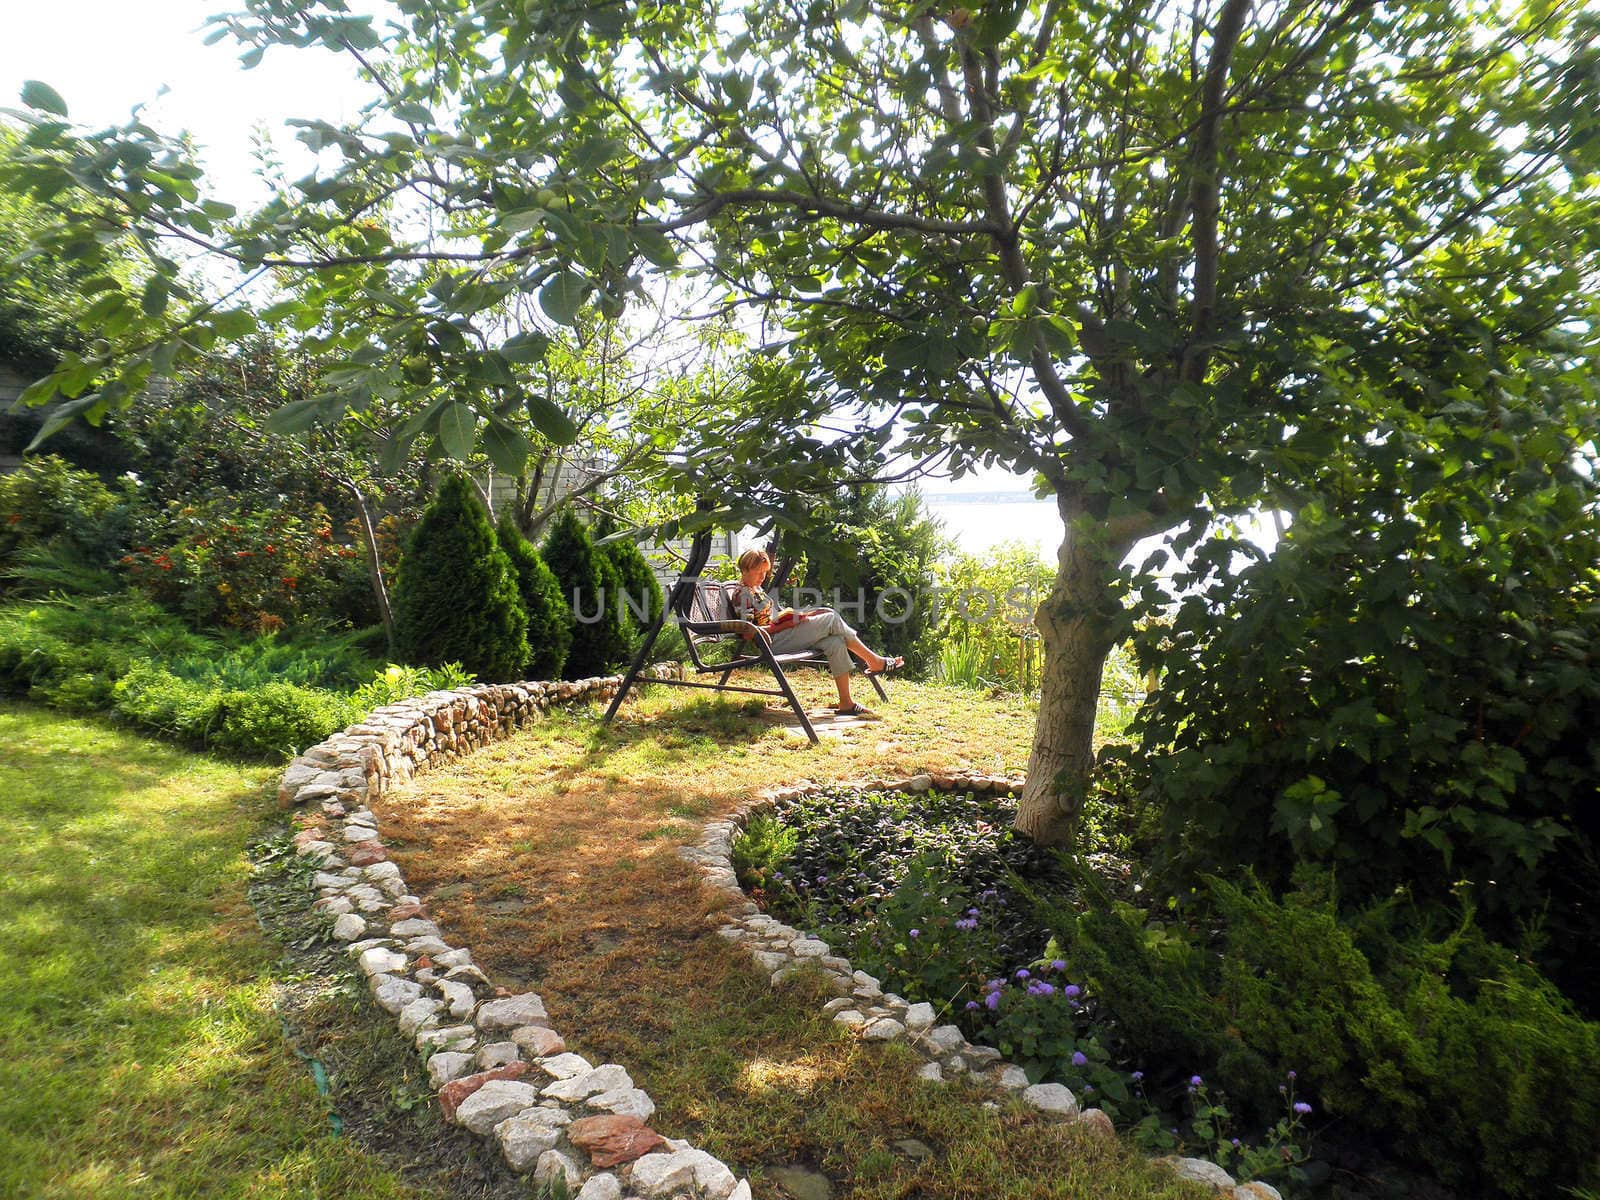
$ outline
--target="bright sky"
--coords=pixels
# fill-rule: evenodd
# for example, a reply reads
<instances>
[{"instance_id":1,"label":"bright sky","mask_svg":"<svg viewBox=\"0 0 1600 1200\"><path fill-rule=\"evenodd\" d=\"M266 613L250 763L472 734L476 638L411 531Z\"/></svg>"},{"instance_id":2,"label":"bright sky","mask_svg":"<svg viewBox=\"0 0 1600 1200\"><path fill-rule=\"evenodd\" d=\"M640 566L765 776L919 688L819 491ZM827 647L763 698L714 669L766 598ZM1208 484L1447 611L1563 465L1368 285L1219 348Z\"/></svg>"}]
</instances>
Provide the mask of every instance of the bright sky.
<instances>
[{"instance_id":1,"label":"bright sky","mask_svg":"<svg viewBox=\"0 0 1600 1200\"><path fill-rule=\"evenodd\" d=\"M241 70L237 46L230 38L208 48L202 44L206 17L233 7L225 0L0 0L0 107L20 108L19 93L24 81L37 78L55 88L66 101L72 119L98 128L127 121L134 106L146 102L145 122L167 134L187 129L196 138L218 197L244 205L261 198L251 155L251 129L266 124L293 178L310 170L311 162L283 122L289 117L317 117L337 123L352 116L369 95L344 59L319 50L271 52L254 71ZM171 92L157 100L163 85Z\"/></svg>"}]
</instances>

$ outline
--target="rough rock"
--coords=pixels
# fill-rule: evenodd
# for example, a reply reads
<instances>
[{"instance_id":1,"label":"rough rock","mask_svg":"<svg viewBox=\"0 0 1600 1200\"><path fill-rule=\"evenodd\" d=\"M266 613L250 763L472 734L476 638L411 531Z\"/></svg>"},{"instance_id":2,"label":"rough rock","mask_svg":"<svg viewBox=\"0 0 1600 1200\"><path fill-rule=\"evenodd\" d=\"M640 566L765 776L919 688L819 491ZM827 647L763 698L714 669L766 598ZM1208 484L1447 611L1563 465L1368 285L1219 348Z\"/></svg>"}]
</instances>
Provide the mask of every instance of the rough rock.
<instances>
[{"instance_id":1,"label":"rough rock","mask_svg":"<svg viewBox=\"0 0 1600 1200\"><path fill-rule=\"evenodd\" d=\"M333 936L339 941L352 941L360 938L366 934L367 924L363 918L352 912L346 912L338 917L333 926ZM348 907L348 901L344 902Z\"/></svg>"},{"instance_id":2,"label":"rough rock","mask_svg":"<svg viewBox=\"0 0 1600 1200\"><path fill-rule=\"evenodd\" d=\"M965 1038L958 1026L952 1025L941 1025L928 1030L924 1035L925 1040L933 1046L937 1053L943 1055L961 1049L965 1043Z\"/></svg>"},{"instance_id":3,"label":"rough rock","mask_svg":"<svg viewBox=\"0 0 1600 1200\"><path fill-rule=\"evenodd\" d=\"M386 860L386 851L377 841L364 841L354 845L349 849L348 857L351 864L360 867L370 866Z\"/></svg>"},{"instance_id":4,"label":"rough rock","mask_svg":"<svg viewBox=\"0 0 1600 1200\"><path fill-rule=\"evenodd\" d=\"M1238 1184L1233 1191L1232 1200L1282 1200L1281 1195L1277 1189L1271 1185L1260 1181L1252 1181L1246 1183Z\"/></svg>"},{"instance_id":5,"label":"rough rock","mask_svg":"<svg viewBox=\"0 0 1600 1200\"><path fill-rule=\"evenodd\" d=\"M933 1083L940 1083L944 1082L943 1070L938 1062L929 1062L920 1067L916 1073L918 1079Z\"/></svg>"},{"instance_id":6,"label":"rough rock","mask_svg":"<svg viewBox=\"0 0 1600 1200\"><path fill-rule=\"evenodd\" d=\"M925 1002L911 1005L907 1011L904 1019L907 1029L914 1033L926 1031L932 1027L935 1016L933 1008L931 1004Z\"/></svg>"},{"instance_id":7,"label":"rough rock","mask_svg":"<svg viewBox=\"0 0 1600 1200\"><path fill-rule=\"evenodd\" d=\"M541 1154L537 1162L534 1175L535 1181L541 1185L548 1185L558 1178L562 1179L569 1188L576 1189L582 1177L582 1169L572 1157L558 1150L552 1149Z\"/></svg>"},{"instance_id":8,"label":"rough rock","mask_svg":"<svg viewBox=\"0 0 1600 1200\"><path fill-rule=\"evenodd\" d=\"M1115 1128L1112 1119L1103 1110L1096 1108L1091 1108L1080 1111L1074 1123L1095 1134L1110 1138L1115 1138Z\"/></svg>"},{"instance_id":9,"label":"rough rock","mask_svg":"<svg viewBox=\"0 0 1600 1200\"><path fill-rule=\"evenodd\" d=\"M647 1121L655 1111L655 1105L646 1092L638 1088L615 1089L591 1097L586 1101L590 1107L607 1111L620 1115L631 1115Z\"/></svg>"},{"instance_id":10,"label":"rough rock","mask_svg":"<svg viewBox=\"0 0 1600 1200\"><path fill-rule=\"evenodd\" d=\"M422 997L422 988L421 984L405 979L389 976L373 976L375 1002L387 1012L397 1015L401 1013L411 1004Z\"/></svg>"},{"instance_id":11,"label":"rough rock","mask_svg":"<svg viewBox=\"0 0 1600 1200\"><path fill-rule=\"evenodd\" d=\"M520 995L502 998L487 1003L479 1010L477 1021L479 1028L487 1032L504 1030L509 1031L522 1026L548 1022L548 1015L540 997L534 993L525 993ZM441 965L466 965L462 964L445 964L441 955L436 961Z\"/></svg>"},{"instance_id":12,"label":"rough rock","mask_svg":"<svg viewBox=\"0 0 1600 1200\"><path fill-rule=\"evenodd\" d=\"M567 1102L576 1102L591 1096L611 1091L633 1088L633 1082L625 1069L615 1064L606 1064L587 1072L564 1079L545 1087L542 1094L547 1097Z\"/></svg>"},{"instance_id":13,"label":"rough rock","mask_svg":"<svg viewBox=\"0 0 1600 1200\"><path fill-rule=\"evenodd\" d=\"M899 1021L886 1017L882 1017L868 1023L862 1030L862 1037L868 1041L890 1041L902 1036L906 1031L905 1026Z\"/></svg>"},{"instance_id":14,"label":"rough rock","mask_svg":"<svg viewBox=\"0 0 1600 1200\"><path fill-rule=\"evenodd\" d=\"M1181 1178L1213 1187L1218 1190L1231 1192L1235 1187L1235 1182L1226 1170L1212 1162L1197 1158L1169 1157L1154 1160L1159 1164L1166 1166Z\"/></svg>"},{"instance_id":15,"label":"rough rock","mask_svg":"<svg viewBox=\"0 0 1600 1200\"><path fill-rule=\"evenodd\" d=\"M539 1059L562 1054L566 1049L566 1045L562 1037L551 1029L535 1025L522 1027L512 1031L511 1040L519 1049L530 1058Z\"/></svg>"},{"instance_id":16,"label":"rough rock","mask_svg":"<svg viewBox=\"0 0 1600 1200\"><path fill-rule=\"evenodd\" d=\"M635 1116L610 1115L585 1117L574 1121L567 1127L566 1134L572 1144L587 1153L596 1167L607 1168L629 1162L668 1144L662 1136L645 1126L643 1121Z\"/></svg>"},{"instance_id":17,"label":"rough rock","mask_svg":"<svg viewBox=\"0 0 1600 1200\"><path fill-rule=\"evenodd\" d=\"M390 974L403 971L408 963L405 955L382 947L374 947L361 952L358 962L359 967L365 975Z\"/></svg>"},{"instance_id":18,"label":"rough rock","mask_svg":"<svg viewBox=\"0 0 1600 1200\"><path fill-rule=\"evenodd\" d=\"M520 1058L519 1050L515 1043L510 1041L503 1041L480 1046L477 1057L477 1065L484 1070L492 1070L509 1064L518 1063Z\"/></svg>"},{"instance_id":19,"label":"rough rock","mask_svg":"<svg viewBox=\"0 0 1600 1200\"><path fill-rule=\"evenodd\" d=\"M592 1063L576 1053L559 1053L549 1057L541 1058L537 1064L541 1070L559 1080L565 1080L585 1073L593 1069Z\"/></svg>"},{"instance_id":20,"label":"rough rock","mask_svg":"<svg viewBox=\"0 0 1600 1200\"><path fill-rule=\"evenodd\" d=\"M463 1101L455 1110L455 1121L480 1136L486 1135L500 1122L518 1114L536 1103L537 1092L531 1085L511 1080L492 1080L483 1084Z\"/></svg>"},{"instance_id":21,"label":"rough rock","mask_svg":"<svg viewBox=\"0 0 1600 1200\"><path fill-rule=\"evenodd\" d=\"M847 1008L836 1012L833 1019L837 1023L855 1029L863 1027L867 1022L867 1018L857 1010Z\"/></svg>"},{"instance_id":22,"label":"rough rock","mask_svg":"<svg viewBox=\"0 0 1600 1200\"><path fill-rule=\"evenodd\" d=\"M421 997L410 1002L400 1011L398 1024L401 1033L407 1037L413 1037L428 1021L433 1020L444 1007L442 1001L429 997Z\"/></svg>"},{"instance_id":23,"label":"rough rock","mask_svg":"<svg viewBox=\"0 0 1600 1200\"><path fill-rule=\"evenodd\" d=\"M415 1038L419 1051L459 1050L465 1052L475 1050L475 1030L470 1025L420 1029Z\"/></svg>"},{"instance_id":24,"label":"rough rock","mask_svg":"<svg viewBox=\"0 0 1600 1200\"><path fill-rule=\"evenodd\" d=\"M680 1151L668 1154L649 1154L635 1161L629 1171L629 1186L631 1191L645 1197L664 1197L692 1187L695 1181L695 1162L692 1151Z\"/></svg>"},{"instance_id":25,"label":"rough rock","mask_svg":"<svg viewBox=\"0 0 1600 1200\"><path fill-rule=\"evenodd\" d=\"M1030 1086L1026 1073L1022 1068L1015 1065L1008 1065L998 1070L994 1079L997 1086L1010 1090L1023 1090Z\"/></svg>"},{"instance_id":26,"label":"rough rock","mask_svg":"<svg viewBox=\"0 0 1600 1200\"><path fill-rule=\"evenodd\" d=\"M440 937L440 930L434 922L413 917L409 917L405 919L397 919L390 927L390 935L400 938L408 938L426 936Z\"/></svg>"},{"instance_id":27,"label":"rough rock","mask_svg":"<svg viewBox=\"0 0 1600 1200\"><path fill-rule=\"evenodd\" d=\"M576 1200L622 1200L622 1187L616 1175L606 1172L592 1176L578 1192Z\"/></svg>"},{"instance_id":28,"label":"rough rock","mask_svg":"<svg viewBox=\"0 0 1600 1200\"><path fill-rule=\"evenodd\" d=\"M450 1016L458 1020L469 1019L477 1002L474 992L468 985L447 980L438 980L435 985L443 996L449 1012Z\"/></svg>"},{"instance_id":29,"label":"rough rock","mask_svg":"<svg viewBox=\"0 0 1600 1200\"><path fill-rule=\"evenodd\" d=\"M830 1200L833 1186L826 1176L818 1172L799 1166L776 1167L768 1172L776 1183L797 1200Z\"/></svg>"},{"instance_id":30,"label":"rough rock","mask_svg":"<svg viewBox=\"0 0 1600 1200\"><path fill-rule=\"evenodd\" d=\"M448 1121L454 1121L458 1110L464 1101L488 1083L497 1080L515 1080L525 1075L530 1068L527 1063L516 1062L495 1068L456 1078L441 1087L439 1093L439 1102L444 1118Z\"/></svg>"},{"instance_id":31,"label":"rough rock","mask_svg":"<svg viewBox=\"0 0 1600 1200\"><path fill-rule=\"evenodd\" d=\"M533 1169L542 1154L555 1148L562 1136L559 1128L534 1120L526 1113L502 1121L494 1127L494 1135L500 1147L502 1155L513 1171L523 1173Z\"/></svg>"},{"instance_id":32,"label":"rough rock","mask_svg":"<svg viewBox=\"0 0 1600 1200\"><path fill-rule=\"evenodd\" d=\"M1069 1089L1058 1083L1039 1083L1027 1087L1023 1092L1023 1099L1029 1104L1040 1111L1061 1117L1069 1120L1077 1116L1079 1110L1077 1099Z\"/></svg>"},{"instance_id":33,"label":"rough rock","mask_svg":"<svg viewBox=\"0 0 1600 1200\"><path fill-rule=\"evenodd\" d=\"M473 1067L473 1055L448 1051L432 1055L428 1060L427 1068L431 1086L437 1089L449 1085L451 1081L458 1079Z\"/></svg>"}]
</instances>

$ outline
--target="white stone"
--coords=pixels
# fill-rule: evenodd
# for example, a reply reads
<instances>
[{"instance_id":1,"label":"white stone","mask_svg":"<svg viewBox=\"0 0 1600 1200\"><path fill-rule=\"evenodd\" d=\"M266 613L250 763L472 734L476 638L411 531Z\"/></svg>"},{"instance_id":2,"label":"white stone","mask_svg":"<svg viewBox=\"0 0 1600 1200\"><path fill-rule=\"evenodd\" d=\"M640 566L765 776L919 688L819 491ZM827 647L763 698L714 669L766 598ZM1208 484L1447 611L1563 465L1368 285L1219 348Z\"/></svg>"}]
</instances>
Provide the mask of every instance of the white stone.
<instances>
[{"instance_id":1,"label":"white stone","mask_svg":"<svg viewBox=\"0 0 1600 1200\"><path fill-rule=\"evenodd\" d=\"M528 1025L514 1030L511 1037L512 1042L531 1060L546 1058L562 1053L565 1048L564 1039L552 1029L537 1025Z\"/></svg>"},{"instance_id":2,"label":"white stone","mask_svg":"<svg viewBox=\"0 0 1600 1200\"><path fill-rule=\"evenodd\" d=\"M351 913L355 907L347 897L339 895L321 899L314 903L314 907L324 912L337 916Z\"/></svg>"},{"instance_id":3,"label":"white stone","mask_svg":"<svg viewBox=\"0 0 1600 1200\"><path fill-rule=\"evenodd\" d=\"M489 1044L480 1048L477 1055L476 1064L480 1070L489 1070L515 1062L520 1061L520 1052L515 1043L510 1041L504 1041Z\"/></svg>"},{"instance_id":4,"label":"white stone","mask_svg":"<svg viewBox=\"0 0 1600 1200\"><path fill-rule=\"evenodd\" d=\"M548 1015L540 997L535 992L489 1001L479 1010L477 1020L479 1027L485 1031L509 1030L525 1025L548 1021ZM442 957L438 961L442 964Z\"/></svg>"},{"instance_id":5,"label":"white stone","mask_svg":"<svg viewBox=\"0 0 1600 1200\"><path fill-rule=\"evenodd\" d=\"M330 859L334 855L335 848L332 843L322 840L309 841L296 849L296 853L298 857Z\"/></svg>"},{"instance_id":6,"label":"white stone","mask_svg":"<svg viewBox=\"0 0 1600 1200\"><path fill-rule=\"evenodd\" d=\"M631 1087L612 1090L589 1097L586 1103L591 1107L623 1116L634 1116L645 1122L656 1112L654 1102L642 1089Z\"/></svg>"},{"instance_id":7,"label":"white stone","mask_svg":"<svg viewBox=\"0 0 1600 1200\"><path fill-rule=\"evenodd\" d=\"M452 949L448 944L438 937L416 937L406 942L406 951L413 956L429 955L432 959L447 953Z\"/></svg>"},{"instance_id":8,"label":"white stone","mask_svg":"<svg viewBox=\"0 0 1600 1200\"><path fill-rule=\"evenodd\" d=\"M933 1083L944 1083L944 1075L939 1063L935 1062L929 1062L920 1067L916 1073L918 1079Z\"/></svg>"},{"instance_id":9,"label":"white stone","mask_svg":"<svg viewBox=\"0 0 1600 1200\"><path fill-rule=\"evenodd\" d=\"M359 967L366 975L391 974L405 970L407 963L406 955L385 948L374 947L362 952L358 960Z\"/></svg>"},{"instance_id":10,"label":"white stone","mask_svg":"<svg viewBox=\"0 0 1600 1200\"><path fill-rule=\"evenodd\" d=\"M784 954L768 951L754 951L752 956L762 969L770 973L782 969L790 964L790 958Z\"/></svg>"},{"instance_id":11,"label":"white stone","mask_svg":"<svg viewBox=\"0 0 1600 1200\"><path fill-rule=\"evenodd\" d=\"M465 1052L475 1049L475 1030L469 1025L432 1028L421 1028L414 1038L420 1051L459 1050Z\"/></svg>"},{"instance_id":12,"label":"white stone","mask_svg":"<svg viewBox=\"0 0 1600 1200\"><path fill-rule=\"evenodd\" d=\"M791 945L791 953L798 958L819 958L828 954L830 947L825 943L817 940L801 938Z\"/></svg>"},{"instance_id":13,"label":"white stone","mask_svg":"<svg viewBox=\"0 0 1600 1200\"><path fill-rule=\"evenodd\" d=\"M1020 1067L1013 1065L1008 1065L1000 1069L995 1079L996 1085L1009 1090L1022 1090L1028 1088L1030 1084L1025 1071Z\"/></svg>"},{"instance_id":14,"label":"white stone","mask_svg":"<svg viewBox=\"0 0 1600 1200\"><path fill-rule=\"evenodd\" d=\"M559 1080L569 1079L593 1070L592 1064L580 1055L573 1053L563 1053L539 1059L537 1064L540 1069Z\"/></svg>"},{"instance_id":15,"label":"white stone","mask_svg":"<svg viewBox=\"0 0 1600 1200\"><path fill-rule=\"evenodd\" d=\"M534 1173L535 1181L541 1185L548 1185L559 1177L570 1188L576 1188L582 1177L581 1169L572 1157L558 1150L550 1149L540 1155Z\"/></svg>"},{"instance_id":16,"label":"white stone","mask_svg":"<svg viewBox=\"0 0 1600 1200\"><path fill-rule=\"evenodd\" d=\"M362 875L371 882L378 883L388 880L399 878L401 873L399 866L391 861L382 861L360 869Z\"/></svg>"},{"instance_id":17,"label":"white stone","mask_svg":"<svg viewBox=\"0 0 1600 1200\"><path fill-rule=\"evenodd\" d=\"M1039 1083L1027 1087L1023 1092L1023 1099L1029 1104L1040 1111L1071 1119L1077 1116L1079 1108L1076 1098L1068 1088L1058 1083Z\"/></svg>"},{"instance_id":18,"label":"white stone","mask_svg":"<svg viewBox=\"0 0 1600 1200\"><path fill-rule=\"evenodd\" d=\"M465 1020L470 1017L477 1002L473 989L464 984L445 979L436 981L435 985L443 996L451 1016L459 1020Z\"/></svg>"},{"instance_id":19,"label":"white stone","mask_svg":"<svg viewBox=\"0 0 1600 1200\"><path fill-rule=\"evenodd\" d=\"M611 1091L633 1088L633 1082L625 1069L617 1064L606 1064L584 1073L561 1080L544 1088L542 1095L566 1102L575 1102L591 1096Z\"/></svg>"},{"instance_id":20,"label":"white stone","mask_svg":"<svg viewBox=\"0 0 1600 1200\"><path fill-rule=\"evenodd\" d=\"M942 1055L959 1050L965 1043L965 1037L956 1025L941 1025L933 1028L924 1035L926 1040Z\"/></svg>"},{"instance_id":21,"label":"white stone","mask_svg":"<svg viewBox=\"0 0 1600 1200\"><path fill-rule=\"evenodd\" d=\"M727 1200L752 1200L752 1195L750 1186L747 1180L740 1180L733 1191L727 1198Z\"/></svg>"},{"instance_id":22,"label":"white stone","mask_svg":"<svg viewBox=\"0 0 1600 1200\"><path fill-rule=\"evenodd\" d=\"M846 1008L834 1013L834 1022L853 1029L859 1029L867 1023L867 1018L860 1012L851 1008Z\"/></svg>"},{"instance_id":23,"label":"white stone","mask_svg":"<svg viewBox=\"0 0 1600 1200\"><path fill-rule=\"evenodd\" d=\"M422 996L422 986L412 981L391 976L375 976L371 979L374 986L374 998L376 1003L387 1012L398 1015L404 1011L406 1007Z\"/></svg>"},{"instance_id":24,"label":"white stone","mask_svg":"<svg viewBox=\"0 0 1600 1200\"><path fill-rule=\"evenodd\" d=\"M635 1160L629 1173L630 1190L645 1197L661 1197L691 1187L695 1180L695 1150L682 1150L670 1154L652 1153Z\"/></svg>"},{"instance_id":25,"label":"white stone","mask_svg":"<svg viewBox=\"0 0 1600 1200\"><path fill-rule=\"evenodd\" d=\"M434 959L436 966L447 969L468 965L472 962L470 951L465 948L460 948L438 955Z\"/></svg>"},{"instance_id":26,"label":"white stone","mask_svg":"<svg viewBox=\"0 0 1600 1200\"><path fill-rule=\"evenodd\" d=\"M343 832L343 838L348 843L356 843L377 840L377 830L373 827L359 824L347 823Z\"/></svg>"},{"instance_id":27,"label":"white stone","mask_svg":"<svg viewBox=\"0 0 1600 1200\"><path fill-rule=\"evenodd\" d=\"M402 1034L407 1037L413 1037L429 1021L433 1019L444 1007L441 1001L428 997L422 997L408 1003L399 1013L399 1027Z\"/></svg>"},{"instance_id":28,"label":"white stone","mask_svg":"<svg viewBox=\"0 0 1600 1200\"><path fill-rule=\"evenodd\" d=\"M1232 1200L1282 1200L1280 1192L1273 1186L1261 1181L1251 1181L1235 1186L1233 1193Z\"/></svg>"},{"instance_id":29,"label":"white stone","mask_svg":"<svg viewBox=\"0 0 1600 1200\"><path fill-rule=\"evenodd\" d=\"M435 1090L452 1080L459 1078L469 1073L473 1066L473 1055L451 1051L433 1054L428 1060L427 1067L430 1083Z\"/></svg>"},{"instance_id":30,"label":"white stone","mask_svg":"<svg viewBox=\"0 0 1600 1200\"><path fill-rule=\"evenodd\" d=\"M366 933L367 923L362 917L350 911L339 916L333 926L333 935L335 939L347 942L359 939Z\"/></svg>"},{"instance_id":31,"label":"white stone","mask_svg":"<svg viewBox=\"0 0 1600 1200\"><path fill-rule=\"evenodd\" d=\"M905 1016L905 1023L908 1029L913 1032L921 1032L932 1027L935 1016L931 1003L924 1002L911 1005L908 1009Z\"/></svg>"},{"instance_id":32,"label":"white stone","mask_svg":"<svg viewBox=\"0 0 1600 1200\"><path fill-rule=\"evenodd\" d=\"M408 938L426 936L440 936L440 931L436 924L431 921L418 918L410 918L394 923L390 928L391 935L401 938Z\"/></svg>"},{"instance_id":33,"label":"white stone","mask_svg":"<svg viewBox=\"0 0 1600 1200\"><path fill-rule=\"evenodd\" d=\"M705 1151L697 1149L688 1149L676 1152L689 1156L695 1185L710 1200L725 1200L735 1190L737 1181L726 1165Z\"/></svg>"},{"instance_id":34,"label":"white stone","mask_svg":"<svg viewBox=\"0 0 1600 1200\"><path fill-rule=\"evenodd\" d=\"M543 1110L534 1109L502 1121L494 1127L494 1134L504 1158L513 1171L521 1173L531 1170L543 1153L556 1147L561 1137L559 1128L531 1119L529 1114Z\"/></svg>"},{"instance_id":35,"label":"white stone","mask_svg":"<svg viewBox=\"0 0 1600 1200\"><path fill-rule=\"evenodd\" d=\"M1165 1157L1155 1161L1168 1167L1181 1178L1212 1187L1218 1190L1231 1192L1235 1187L1235 1182L1229 1173L1217 1164L1204 1159L1177 1157Z\"/></svg>"},{"instance_id":36,"label":"white stone","mask_svg":"<svg viewBox=\"0 0 1600 1200\"><path fill-rule=\"evenodd\" d=\"M868 1041L891 1041L905 1034L905 1026L900 1022L891 1018L884 1017L871 1021L862 1030L862 1037Z\"/></svg>"},{"instance_id":37,"label":"white stone","mask_svg":"<svg viewBox=\"0 0 1600 1200\"><path fill-rule=\"evenodd\" d=\"M536 1104L537 1092L532 1086L513 1080L491 1080L481 1085L456 1108L455 1119L458 1124L481 1136L487 1135L500 1122L517 1115Z\"/></svg>"},{"instance_id":38,"label":"white stone","mask_svg":"<svg viewBox=\"0 0 1600 1200\"><path fill-rule=\"evenodd\" d=\"M595 1175L585 1182L577 1194L576 1200L621 1200L622 1188L617 1176L608 1171Z\"/></svg>"}]
</instances>

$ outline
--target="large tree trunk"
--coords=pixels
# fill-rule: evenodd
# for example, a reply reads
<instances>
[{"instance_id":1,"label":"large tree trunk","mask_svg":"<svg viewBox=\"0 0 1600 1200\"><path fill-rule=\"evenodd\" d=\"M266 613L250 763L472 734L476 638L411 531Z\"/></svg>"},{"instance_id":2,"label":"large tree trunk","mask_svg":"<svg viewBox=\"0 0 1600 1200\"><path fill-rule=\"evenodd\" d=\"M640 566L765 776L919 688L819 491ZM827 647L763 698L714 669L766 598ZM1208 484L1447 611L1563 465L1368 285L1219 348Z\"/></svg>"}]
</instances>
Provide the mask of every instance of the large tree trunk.
<instances>
[{"instance_id":1,"label":"large tree trunk","mask_svg":"<svg viewBox=\"0 0 1600 1200\"><path fill-rule=\"evenodd\" d=\"M1093 737L1103 665L1116 640L1120 603L1111 588L1112 576L1135 539L1114 534L1071 502L1060 503L1067 530L1058 555L1058 569L1052 589L1035 614L1044 649L1039 712L1026 780L1013 827L1037 842L1052 845L1071 842L1094 762Z\"/></svg>"}]
</instances>

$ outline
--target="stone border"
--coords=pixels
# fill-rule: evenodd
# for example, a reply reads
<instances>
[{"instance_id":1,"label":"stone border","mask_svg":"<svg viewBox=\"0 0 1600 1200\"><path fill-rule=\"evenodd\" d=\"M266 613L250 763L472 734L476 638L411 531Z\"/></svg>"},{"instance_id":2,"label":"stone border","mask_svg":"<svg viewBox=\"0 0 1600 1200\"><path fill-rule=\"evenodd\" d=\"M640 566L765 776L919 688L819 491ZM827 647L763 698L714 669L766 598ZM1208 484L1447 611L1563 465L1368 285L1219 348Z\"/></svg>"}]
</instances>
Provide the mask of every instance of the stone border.
<instances>
[{"instance_id":1,"label":"stone border","mask_svg":"<svg viewBox=\"0 0 1600 1200\"><path fill-rule=\"evenodd\" d=\"M935 1025L935 1011L930 1003L912 1004L896 994L884 992L880 981L833 953L826 943L767 916L741 889L731 860L733 840L753 815L804 795L820 786L807 781L765 792L737 807L729 817L707 823L697 845L679 848L679 855L699 869L709 884L735 900L735 919L716 930L719 936L746 949L775 987L805 969L819 970L837 993L822 1009L865 1041L900 1041L927 1060L916 1074L932 1084L969 1074L1005 1092L1020 1092L1022 1099L1037 1111L1081 1125L1100 1136L1116 1136L1111 1118L1100 1108L1081 1109L1073 1092L1059 1083L1031 1084L1021 1066L1004 1061L999 1051L970 1044L955 1024ZM936 790L1002 795L1019 794L1025 780L970 773L921 772L898 780L873 779L830 783L827 787L920 793ZM1170 1157L1156 1160L1181 1177L1231 1195L1231 1200L1282 1200L1276 1189L1260 1181L1238 1184L1223 1167L1204 1159Z\"/></svg>"},{"instance_id":2,"label":"stone border","mask_svg":"<svg viewBox=\"0 0 1600 1200\"><path fill-rule=\"evenodd\" d=\"M537 720L553 705L614 697L623 680L616 676L575 681L473 686L378 708L361 721L291 760L277 790L280 806L305 806L295 817L297 855L317 865L315 911L333 917L333 935L347 944L378 1005L397 1018L399 1030L422 1054L445 1119L495 1141L508 1166L543 1185L561 1176L581 1200L643 1200L688 1194L707 1200L751 1200L750 1186L718 1159L682 1140L664 1138L646 1125L656 1106L617 1063L596 1066L566 1048L537 993L510 994L492 985L465 948L449 945L387 855L368 802L408 783L431 763L468 754ZM662 664L644 677L675 674L675 666Z\"/></svg>"}]
</instances>

